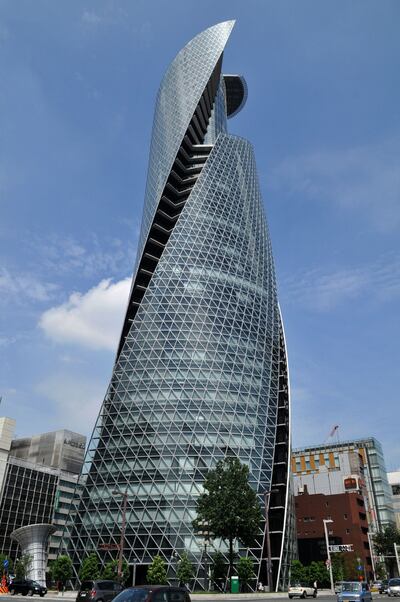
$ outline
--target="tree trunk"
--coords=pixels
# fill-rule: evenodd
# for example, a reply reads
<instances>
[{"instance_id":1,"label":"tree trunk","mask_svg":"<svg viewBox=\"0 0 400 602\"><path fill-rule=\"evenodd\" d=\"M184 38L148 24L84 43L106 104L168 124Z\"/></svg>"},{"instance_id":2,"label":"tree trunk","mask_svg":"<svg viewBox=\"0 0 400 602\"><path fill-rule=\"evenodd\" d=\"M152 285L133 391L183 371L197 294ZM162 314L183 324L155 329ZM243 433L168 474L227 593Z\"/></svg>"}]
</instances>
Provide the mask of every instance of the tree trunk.
<instances>
[{"instance_id":1,"label":"tree trunk","mask_svg":"<svg viewBox=\"0 0 400 602\"><path fill-rule=\"evenodd\" d=\"M233 563L234 559L233 542L233 538L230 538L229 541L229 580L233 574Z\"/></svg>"}]
</instances>

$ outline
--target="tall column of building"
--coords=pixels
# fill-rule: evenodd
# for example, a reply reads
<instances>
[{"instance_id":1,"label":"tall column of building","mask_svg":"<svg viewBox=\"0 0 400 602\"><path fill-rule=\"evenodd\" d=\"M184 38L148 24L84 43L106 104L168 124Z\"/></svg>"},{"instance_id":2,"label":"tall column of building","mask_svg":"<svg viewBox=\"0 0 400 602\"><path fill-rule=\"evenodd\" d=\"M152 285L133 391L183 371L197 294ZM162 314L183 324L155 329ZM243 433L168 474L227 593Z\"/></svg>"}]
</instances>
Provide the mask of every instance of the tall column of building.
<instances>
[{"instance_id":1,"label":"tall column of building","mask_svg":"<svg viewBox=\"0 0 400 602\"><path fill-rule=\"evenodd\" d=\"M187 552L196 565L195 587L203 587L204 568L201 545L191 527L206 472L225 456L235 456L250 467L250 481L264 505L264 494L271 492L270 514L274 588L287 578L287 567L293 548L287 535L289 496L289 400L286 352L277 297L272 253L251 143L227 132L227 121L244 107L248 89L242 76L222 74L222 55L234 23L227 20L200 33L179 52L165 74L157 96L142 225L134 278L111 381L90 441L84 473L84 486L78 513L71 521L70 544L76 568L87 554L96 551L106 561L114 556L105 547L119 544L121 525L121 492L127 494L127 505L124 556L133 568L137 583L143 580L148 565L157 553L167 561L169 577L174 579L177 555ZM266 583L265 542L261 529L259 540L248 553L255 560L260 580ZM227 554L225 542L214 541L214 547Z\"/></svg>"},{"instance_id":2,"label":"tall column of building","mask_svg":"<svg viewBox=\"0 0 400 602\"><path fill-rule=\"evenodd\" d=\"M3 489L3 484L6 471L8 457L15 428L15 420L5 417L0 417L0 504L1 502L1 497Z\"/></svg>"}]
</instances>

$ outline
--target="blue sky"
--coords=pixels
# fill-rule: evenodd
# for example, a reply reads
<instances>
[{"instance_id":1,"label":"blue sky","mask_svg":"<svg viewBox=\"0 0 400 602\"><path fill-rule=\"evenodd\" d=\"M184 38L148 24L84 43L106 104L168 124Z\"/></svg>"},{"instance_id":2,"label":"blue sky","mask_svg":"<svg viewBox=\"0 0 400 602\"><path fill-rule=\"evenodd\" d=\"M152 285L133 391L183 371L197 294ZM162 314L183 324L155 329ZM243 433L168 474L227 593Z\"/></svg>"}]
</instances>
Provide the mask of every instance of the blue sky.
<instances>
[{"instance_id":1,"label":"blue sky","mask_svg":"<svg viewBox=\"0 0 400 602\"><path fill-rule=\"evenodd\" d=\"M400 467L399 419L400 261L400 38L398 31L400 4L396 0L278 1L110 1L0 0L0 392L3 396L0 414L16 417L18 436L65 427L89 434L109 380L132 272L141 216L155 96L162 74L179 49L198 32L217 22L233 18L237 21L224 56L224 72L244 74L250 92L245 110L229 122L230 131L253 141L271 233L290 361L293 411L293 439L296 446L324 442L334 424L339 424L340 439L375 435L383 444L389 470Z\"/></svg>"}]
</instances>

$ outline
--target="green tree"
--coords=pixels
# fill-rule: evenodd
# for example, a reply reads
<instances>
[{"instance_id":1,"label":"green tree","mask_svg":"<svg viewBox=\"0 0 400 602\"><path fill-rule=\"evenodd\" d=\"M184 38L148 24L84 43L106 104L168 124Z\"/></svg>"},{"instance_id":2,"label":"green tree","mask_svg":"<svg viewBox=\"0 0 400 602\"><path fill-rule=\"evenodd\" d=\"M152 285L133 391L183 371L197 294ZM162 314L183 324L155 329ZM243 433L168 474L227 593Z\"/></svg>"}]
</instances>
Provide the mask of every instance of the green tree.
<instances>
[{"instance_id":1,"label":"green tree","mask_svg":"<svg viewBox=\"0 0 400 602\"><path fill-rule=\"evenodd\" d=\"M103 579L118 580L118 559L114 559L105 564L101 576ZM126 560L123 559L122 564L122 572L121 580L124 584L129 580L130 572L129 566Z\"/></svg>"},{"instance_id":2,"label":"green tree","mask_svg":"<svg viewBox=\"0 0 400 602\"><path fill-rule=\"evenodd\" d=\"M250 580L255 578L255 575L253 561L248 557L241 557L238 562L236 567L240 585L243 591L247 591L247 587Z\"/></svg>"},{"instance_id":3,"label":"green tree","mask_svg":"<svg viewBox=\"0 0 400 602\"><path fill-rule=\"evenodd\" d=\"M347 570L346 563L344 553L335 553L331 555L332 569L333 578L334 582L341 581L345 580L347 575L346 576Z\"/></svg>"},{"instance_id":4,"label":"green tree","mask_svg":"<svg viewBox=\"0 0 400 602\"><path fill-rule=\"evenodd\" d=\"M394 556L394 543L400 545L400 531L393 525L389 525L379 532L373 535L374 550L376 555L386 557L385 562L389 575L393 576L396 564L395 558L389 558L390 556Z\"/></svg>"},{"instance_id":5,"label":"green tree","mask_svg":"<svg viewBox=\"0 0 400 602\"><path fill-rule=\"evenodd\" d=\"M152 564L149 567L147 571L147 583L155 585L168 585L165 561L158 555L153 558Z\"/></svg>"},{"instance_id":6,"label":"green tree","mask_svg":"<svg viewBox=\"0 0 400 602\"><path fill-rule=\"evenodd\" d=\"M193 567L190 561L186 552L183 552L178 562L177 569L177 577L181 586L190 582L194 575Z\"/></svg>"},{"instance_id":7,"label":"green tree","mask_svg":"<svg viewBox=\"0 0 400 602\"><path fill-rule=\"evenodd\" d=\"M73 574L73 567L72 562L69 556L65 555L60 555L51 563L50 570L51 576L53 581L58 582L65 586L66 582L72 578Z\"/></svg>"},{"instance_id":8,"label":"green tree","mask_svg":"<svg viewBox=\"0 0 400 602\"><path fill-rule=\"evenodd\" d=\"M15 574L18 580L19 579L23 579L27 578L28 573L31 566L32 558L32 556L28 554L24 554L16 561L15 568Z\"/></svg>"},{"instance_id":9,"label":"green tree","mask_svg":"<svg viewBox=\"0 0 400 602\"><path fill-rule=\"evenodd\" d=\"M298 560L293 560L291 564L290 577L290 582L292 585L299 582L303 582L307 579L306 570L302 563Z\"/></svg>"},{"instance_id":10,"label":"green tree","mask_svg":"<svg viewBox=\"0 0 400 602\"><path fill-rule=\"evenodd\" d=\"M206 522L210 531L217 537L221 538L229 543L229 574L232 574L234 559L234 541L239 540L244 546L251 547L260 531L262 516L260 505L255 492L248 483L249 469L236 458L229 457L217 463L216 467L207 473L203 486L205 492L199 496L197 504L197 516L193 523L194 530L199 530L201 522Z\"/></svg>"},{"instance_id":11,"label":"green tree","mask_svg":"<svg viewBox=\"0 0 400 602\"><path fill-rule=\"evenodd\" d=\"M79 573L79 578L81 581L98 579L100 575L99 566L99 561L96 553L92 553L84 559L80 568Z\"/></svg>"},{"instance_id":12,"label":"green tree","mask_svg":"<svg viewBox=\"0 0 400 602\"><path fill-rule=\"evenodd\" d=\"M387 571L386 566L384 562L377 562L375 566L375 571L377 579L378 579L382 580L387 578Z\"/></svg>"},{"instance_id":13,"label":"green tree","mask_svg":"<svg viewBox=\"0 0 400 602\"><path fill-rule=\"evenodd\" d=\"M224 557L222 553L217 551L213 556L212 559L211 571L212 579L215 585L218 590L223 590L223 585L225 581L227 572L227 566Z\"/></svg>"},{"instance_id":14,"label":"green tree","mask_svg":"<svg viewBox=\"0 0 400 602\"><path fill-rule=\"evenodd\" d=\"M328 586L330 581L329 574L323 561L312 561L307 567L307 581L310 585L316 582L318 587Z\"/></svg>"}]
</instances>

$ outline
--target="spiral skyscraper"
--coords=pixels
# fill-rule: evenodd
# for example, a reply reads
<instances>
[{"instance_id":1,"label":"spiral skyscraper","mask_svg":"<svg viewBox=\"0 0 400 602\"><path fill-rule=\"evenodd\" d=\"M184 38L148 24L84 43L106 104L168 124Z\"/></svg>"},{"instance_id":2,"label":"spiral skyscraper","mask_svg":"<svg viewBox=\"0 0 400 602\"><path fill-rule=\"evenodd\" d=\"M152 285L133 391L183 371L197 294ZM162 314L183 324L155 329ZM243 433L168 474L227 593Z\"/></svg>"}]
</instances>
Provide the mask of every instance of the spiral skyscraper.
<instances>
[{"instance_id":1,"label":"spiral skyscraper","mask_svg":"<svg viewBox=\"0 0 400 602\"><path fill-rule=\"evenodd\" d=\"M274 588L285 583L292 550L289 474L290 425L289 386L284 334L277 296L271 245L260 193L253 150L250 142L227 133L227 119L239 112L246 102L247 86L242 76L221 74L223 51L235 22L227 20L200 33L179 52L163 78L156 101L142 226L130 296L111 381L89 444L83 478L83 494L70 531L70 544L76 565L90 552L96 552L107 561L117 554L109 548L119 544L121 529L121 493L127 493L126 526L123 550L138 584L152 558L159 553L167 562L170 579L174 579L177 557L185 550L196 566L196 587L202 586L205 559L202 544L191 525L205 473L225 456L236 456L250 467L250 483L259 494L262 507L267 499ZM267 538L260 527L259 542L248 552L255 562L259 579L267 583ZM226 553L224 542L214 541L214 547Z\"/></svg>"}]
</instances>

